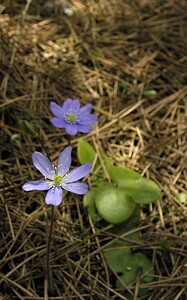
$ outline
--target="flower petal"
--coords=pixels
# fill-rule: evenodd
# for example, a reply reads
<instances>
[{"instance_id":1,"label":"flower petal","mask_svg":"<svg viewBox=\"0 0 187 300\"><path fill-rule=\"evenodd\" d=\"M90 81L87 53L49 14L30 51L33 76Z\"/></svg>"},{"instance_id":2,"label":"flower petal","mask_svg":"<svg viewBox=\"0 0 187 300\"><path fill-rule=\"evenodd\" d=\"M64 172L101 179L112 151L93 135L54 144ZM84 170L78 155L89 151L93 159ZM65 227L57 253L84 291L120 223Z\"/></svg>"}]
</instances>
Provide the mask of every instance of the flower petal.
<instances>
[{"instance_id":1,"label":"flower petal","mask_svg":"<svg viewBox=\"0 0 187 300\"><path fill-rule=\"evenodd\" d=\"M87 104L81 108L80 109L80 116L82 116L82 115L90 113L92 109L92 104Z\"/></svg>"},{"instance_id":2,"label":"flower petal","mask_svg":"<svg viewBox=\"0 0 187 300\"><path fill-rule=\"evenodd\" d=\"M58 164L57 171L58 175L61 175L63 177L68 171L70 167L72 159L71 156L72 147L69 146L65 148L61 153L58 160Z\"/></svg>"},{"instance_id":3,"label":"flower petal","mask_svg":"<svg viewBox=\"0 0 187 300\"><path fill-rule=\"evenodd\" d=\"M80 101L78 99L74 99L73 101L72 99L71 109L77 111L79 111L80 107Z\"/></svg>"},{"instance_id":4,"label":"flower petal","mask_svg":"<svg viewBox=\"0 0 187 300\"><path fill-rule=\"evenodd\" d=\"M78 131L84 133L88 133L92 131L93 129L92 125L79 125L78 123L77 128L78 126Z\"/></svg>"},{"instance_id":5,"label":"flower petal","mask_svg":"<svg viewBox=\"0 0 187 300\"><path fill-rule=\"evenodd\" d=\"M66 190L72 192L76 194L81 194L79 195L86 194L88 191L88 184L84 183L81 183L78 182L74 183L66 184L64 188Z\"/></svg>"},{"instance_id":6,"label":"flower petal","mask_svg":"<svg viewBox=\"0 0 187 300\"><path fill-rule=\"evenodd\" d=\"M63 106L62 107L64 112L65 112L70 108L73 101L72 99L68 98L67 98L63 104Z\"/></svg>"},{"instance_id":7,"label":"flower petal","mask_svg":"<svg viewBox=\"0 0 187 300\"><path fill-rule=\"evenodd\" d=\"M67 174L68 176L68 183L71 183L76 181L86 176L90 171L92 167L92 164L89 162L86 163L79 167L71 171Z\"/></svg>"},{"instance_id":8,"label":"flower petal","mask_svg":"<svg viewBox=\"0 0 187 300\"><path fill-rule=\"evenodd\" d=\"M50 204L54 205L55 206L59 205L62 201L63 192L61 188L58 188L57 187L50 189L47 193L45 199L45 203L49 205Z\"/></svg>"},{"instance_id":9,"label":"flower petal","mask_svg":"<svg viewBox=\"0 0 187 300\"><path fill-rule=\"evenodd\" d=\"M44 180L38 180L36 181L32 181L25 183L22 187L22 189L26 191L39 190L48 190L50 187L46 181Z\"/></svg>"},{"instance_id":10,"label":"flower petal","mask_svg":"<svg viewBox=\"0 0 187 300\"><path fill-rule=\"evenodd\" d=\"M32 154L32 158L34 166L47 178L52 179L54 178L55 172L54 168L51 163L49 159L46 156L39 152L35 152Z\"/></svg>"},{"instance_id":11,"label":"flower petal","mask_svg":"<svg viewBox=\"0 0 187 300\"><path fill-rule=\"evenodd\" d=\"M89 125L98 121L98 117L96 115L92 114L88 114L82 115L84 114L80 115L79 116L79 124L82 125Z\"/></svg>"},{"instance_id":12,"label":"flower petal","mask_svg":"<svg viewBox=\"0 0 187 300\"><path fill-rule=\"evenodd\" d=\"M66 123L65 126L66 132L69 134L73 136L77 134L78 130L77 124L70 124Z\"/></svg>"},{"instance_id":13,"label":"flower petal","mask_svg":"<svg viewBox=\"0 0 187 300\"><path fill-rule=\"evenodd\" d=\"M54 115L58 117L58 118L62 118L63 114L63 110L61 106L60 106L54 102L50 102L50 108Z\"/></svg>"},{"instance_id":14,"label":"flower petal","mask_svg":"<svg viewBox=\"0 0 187 300\"><path fill-rule=\"evenodd\" d=\"M59 118L54 118L56 117L50 119L50 120L53 125L58 128L65 128L66 124L64 120Z\"/></svg>"}]
</instances>

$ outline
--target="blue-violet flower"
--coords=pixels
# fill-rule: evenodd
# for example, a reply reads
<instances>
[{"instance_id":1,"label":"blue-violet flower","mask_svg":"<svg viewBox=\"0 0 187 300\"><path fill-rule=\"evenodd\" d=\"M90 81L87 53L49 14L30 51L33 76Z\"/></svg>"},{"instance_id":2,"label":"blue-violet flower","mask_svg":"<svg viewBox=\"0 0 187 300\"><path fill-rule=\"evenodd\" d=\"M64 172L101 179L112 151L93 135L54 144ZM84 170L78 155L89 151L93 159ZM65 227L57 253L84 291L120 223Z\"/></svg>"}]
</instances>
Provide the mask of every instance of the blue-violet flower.
<instances>
[{"instance_id":1,"label":"blue-violet flower","mask_svg":"<svg viewBox=\"0 0 187 300\"><path fill-rule=\"evenodd\" d=\"M62 201L63 193L63 189L72 192L76 194L83 194L87 193L88 189L88 185L86 183L74 182L80 179L87 175L91 171L92 164L88 162L77 168L70 171L69 170L72 161L71 154L72 148L68 145L61 153L58 160L58 166L54 167L46 156L39 152L34 152L32 156L33 163L36 168L45 176L45 180L41 180L31 181L24 184L22 188L26 191L39 190L48 190L45 199L46 204L51 204L55 206L59 205Z\"/></svg>"},{"instance_id":2,"label":"blue-violet flower","mask_svg":"<svg viewBox=\"0 0 187 300\"><path fill-rule=\"evenodd\" d=\"M60 128L65 128L65 129L68 134L73 136L77 134L77 132L87 133L93 130L91 125L97 121L98 117L95 115L90 113L92 109L92 105L91 104L87 104L84 106L80 108L80 103L78 99L73 100L69 98L68 97L62 106L60 106L54 102L50 102L50 108L53 113L55 117L51 119L52 124L57 127Z\"/></svg>"}]
</instances>

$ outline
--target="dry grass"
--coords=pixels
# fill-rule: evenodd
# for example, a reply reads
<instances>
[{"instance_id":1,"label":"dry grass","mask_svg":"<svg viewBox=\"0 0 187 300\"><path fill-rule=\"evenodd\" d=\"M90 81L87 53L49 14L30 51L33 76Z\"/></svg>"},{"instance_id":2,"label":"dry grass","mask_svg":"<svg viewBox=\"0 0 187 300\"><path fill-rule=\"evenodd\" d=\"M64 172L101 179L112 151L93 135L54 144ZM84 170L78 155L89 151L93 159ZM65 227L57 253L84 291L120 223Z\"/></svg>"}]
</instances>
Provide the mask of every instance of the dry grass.
<instances>
[{"instance_id":1,"label":"dry grass","mask_svg":"<svg viewBox=\"0 0 187 300\"><path fill-rule=\"evenodd\" d=\"M186 132L187 128L187 96L186 79L187 59L186 50L187 16L185 0L157 1L143 1L93 0L83 1L71 0L68 7L73 13L72 17L67 15L67 2L63 1L32 1L25 16L20 15L26 5L19 1L4 0L0 7L4 11L0 15L0 25L1 137L0 239L0 300L25 299L48 299L44 292L44 274L46 251L46 227L48 223L50 209L44 205L44 193L24 193L21 188L23 183L38 176L31 162L31 154L37 150L41 151L41 146L35 138L23 134L19 124L21 118L29 120L37 126L40 136L54 161L67 143L67 138L65 133L52 127L49 121L50 115L49 104L52 99L60 104L68 97L78 97L82 104L92 102L99 117L99 122L92 132L83 137L94 145L98 152L101 146L116 164L125 165L156 181L162 189L162 198L155 204L141 210L141 223L138 229L142 232L144 242L133 246L142 250L152 259L156 274L153 282L140 286L149 288L149 296L140 298L136 297L139 287L139 281L128 287L135 299L158 300L187 300L186 282L187 278L187 227L186 222L187 206L177 201L178 193L187 191L187 170L186 166L187 150ZM106 228L97 228L83 207L81 197L67 193L61 206L55 208L55 220L52 250L50 258L53 276L53 285L55 292L49 299L127 299L115 287L111 279L111 273L103 257L104 245L111 240ZM157 93L154 97L145 97L143 91L155 89ZM79 135L72 140L73 148L84 135ZM168 241L171 245L169 250L163 248L163 241ZM76 151L74 147L74 164L77 164Z\"/></svg>"}]
</instances>

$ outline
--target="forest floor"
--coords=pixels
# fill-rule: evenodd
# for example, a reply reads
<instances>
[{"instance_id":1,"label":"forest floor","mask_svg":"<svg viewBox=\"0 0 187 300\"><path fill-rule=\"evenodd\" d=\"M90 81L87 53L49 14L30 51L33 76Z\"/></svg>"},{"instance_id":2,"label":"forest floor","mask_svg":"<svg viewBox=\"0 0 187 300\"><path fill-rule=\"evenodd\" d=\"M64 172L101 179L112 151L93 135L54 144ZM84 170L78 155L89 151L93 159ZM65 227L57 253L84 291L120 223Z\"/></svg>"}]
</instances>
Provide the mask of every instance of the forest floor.
<instances>
[{"instance_id":1,"label":"forest floor","mask_svg":"<svg viewBox=\"0 0 187 300\"><path fill-rule=\"evenodd\" d=\"M187 134L187 0L72 0L40 1L2 0L0 6L0 108L1 114L0 167L0 300L84 299L182 300L187 298ZM153 204L142 207L140 224L137 228L142 234L142 242L134 245L134 251L140 250L148 256L154 267L154 280L143 285L138 279L123 290L119 289L115 286L115 276L108 266L103 256L103 241L110 241L110 237L95 224L83 206L82 196L66 193L62 204L55 208L55 218L50 260L53 277L54 295L47 294L44 282L44 263L46 256L46 229L49 225L50 207L44 204L45 192L23 192L22 184L39 176L32 163L31 155L35 151L42 151L41 146L36 138L24 133L19 121L25 119L33 124L38 130L41 139L54 161L68 143L66 132L55 128L50 123L51 113L49 107L50 100L62 105L66 98L79 98L82 106L92 102L94 111L100 119L89 134L79 134L71 139L74 165L78 164L76 154L77 141L82 138L91 143L97 151L103 150L116 165L126 166L153 180L160 186L162 193L161 198ZM148 289L147 295L141 296L137 293L140 288ZM127 299L124 292L127 289L131 297Z\"/></svg>"}]
</instances>

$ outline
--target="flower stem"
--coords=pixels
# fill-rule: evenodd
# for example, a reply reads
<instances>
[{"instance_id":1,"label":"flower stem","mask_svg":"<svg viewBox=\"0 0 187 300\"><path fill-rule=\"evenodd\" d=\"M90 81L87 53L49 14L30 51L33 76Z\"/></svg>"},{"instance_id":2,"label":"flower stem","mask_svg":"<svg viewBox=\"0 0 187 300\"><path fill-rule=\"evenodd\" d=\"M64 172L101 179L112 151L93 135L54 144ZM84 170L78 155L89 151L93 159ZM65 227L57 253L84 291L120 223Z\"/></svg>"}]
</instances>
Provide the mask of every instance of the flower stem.
<instances>
[{"instance_id":1,"label":"flower stem","mask_svg":"<svg viewBox=\"0 0 187 300\"><path fill-rule=\"evenodd\" d=\"M51 212L50 225L47 244L47 248L46 265L46 276L47 280L48 290L49 291L52 289L51 280L50 262L50 257L51 243L53 227L54 219L54 207L52 204L51 208Z\"/></svg>"},{"instance_id":2,"label":"flower stem","mask_svg":"<svg viewBox=\"0 0 187 300\"><path fill-rule=\"evenodd\" d=\"M37 135L37 138L39 142L41 145L41 146L47 155L49 159L50 158L49 154L45 146L44 145L43 141L40 139L39 135Z\"/></svg>"},{"instance_id":3,"label":"flower stem","mask_svg":"<svg viewBox=\"0 0 187 300\"><path fill-rule=\"evenodd\" d=\"M67 135L67 139L68 141L67 146L70 146L71 140L69 135Z\"/></svg>"}]
</instances>

